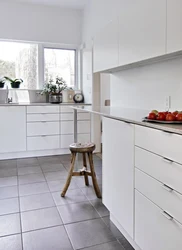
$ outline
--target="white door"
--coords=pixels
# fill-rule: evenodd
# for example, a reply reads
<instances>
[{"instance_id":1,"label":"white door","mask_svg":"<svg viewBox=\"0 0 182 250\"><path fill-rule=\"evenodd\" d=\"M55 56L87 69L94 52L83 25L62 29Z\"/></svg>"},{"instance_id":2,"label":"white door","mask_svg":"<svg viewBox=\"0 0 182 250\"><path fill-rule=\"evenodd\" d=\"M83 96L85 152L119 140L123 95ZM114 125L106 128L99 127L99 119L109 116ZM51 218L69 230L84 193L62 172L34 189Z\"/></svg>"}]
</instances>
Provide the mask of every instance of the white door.
<instances>
[{"instance_id":1,"label":"white door","mask_svg":"<svg viewBox=\"0 0 182 250\"><path fill-rule=\"evenodd\" d=\"M0 107L0 115L1 119L0 126L0 153L8 153L15 152L26 151L26 108L24 107L17 107L13 106L15 107Z\"/></svg>"},{"instance_id":2,"label":"white door","mask_svg":"<svg viewBox=\"0 0 182 250\"><path fill-rule=\"evenodd\" d=\"M133 239L133 220L134 186L134 125L108 118L103 118L103 202L110 211L121 225Z\"/></svg>"},{"instance_id":3,"label":"white door","mask_svg":"<svg viewBox=\"0 0 182 250\"><path fill-rule=\"evenodd\" d=\"M167 53L170 53L182 50L182 1L180 0L167 0Z\"/></svg>"},{"instance_id":4,"label":"white door","mask_svg":"<svg viewBox=\"0 0 182 250\"><path fill-rule=\"evenodd\" d=\"M144 0L132 1L121 0L123 3L123 7L120 12L119 29L119 65L123 65L143 60L162 55L166 54L166 0L160 0L148 1Z\"/></svg>"},{"instance_id":5,"label":"white door","mask_svg":"<svg viewBox=\"0 0 182 250\"><path fill-rule=\"evenodd\" d=\"M118 18L112 21L97 34L94 39L94 59L93 57L94 63L94 72L98 72L104 70L116 67L118 66L119 46L119 38L118 27L119 23Z\"/></svg>"}]
</instances>

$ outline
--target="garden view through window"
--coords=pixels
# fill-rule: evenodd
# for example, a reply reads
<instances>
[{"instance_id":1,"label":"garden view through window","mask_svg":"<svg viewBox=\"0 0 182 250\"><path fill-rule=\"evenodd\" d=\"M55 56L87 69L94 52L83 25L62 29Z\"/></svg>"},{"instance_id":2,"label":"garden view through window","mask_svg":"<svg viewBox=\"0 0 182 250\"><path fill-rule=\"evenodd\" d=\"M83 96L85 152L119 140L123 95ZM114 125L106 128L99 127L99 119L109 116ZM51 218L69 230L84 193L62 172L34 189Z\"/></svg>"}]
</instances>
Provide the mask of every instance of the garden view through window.
<instances>
[{"instance_id":1,"label":"garden view through window","mask_svg":"<svg viewBox=\"0 0 182 250\"><path fill-rule=\"evenodd\" d=\"M36 44L23 43L11 42L0 41L0 78L3 78L5 76L12 78L12 79L19 78L23 79L23 82L20 86L21 89L35 89L42 88L44 83L48 83L51 79L54 80L58 77L63 77L68 87L75 87L75 50L50 48L45 48L38 53L38 49L40 45ZM39 66L38 61L44 63L44 65L41 65L40 69L44 69L44 73L39 70ZM44 82L38 82L38 79L43 79L38 77L40 73L44 78ZM10 83L7 83L8 87L11 88ZM40 59L40 61L38 57L42 57ZM43 58L44 56L44 60L41 60Z\"/></svg>"}]
</instances>

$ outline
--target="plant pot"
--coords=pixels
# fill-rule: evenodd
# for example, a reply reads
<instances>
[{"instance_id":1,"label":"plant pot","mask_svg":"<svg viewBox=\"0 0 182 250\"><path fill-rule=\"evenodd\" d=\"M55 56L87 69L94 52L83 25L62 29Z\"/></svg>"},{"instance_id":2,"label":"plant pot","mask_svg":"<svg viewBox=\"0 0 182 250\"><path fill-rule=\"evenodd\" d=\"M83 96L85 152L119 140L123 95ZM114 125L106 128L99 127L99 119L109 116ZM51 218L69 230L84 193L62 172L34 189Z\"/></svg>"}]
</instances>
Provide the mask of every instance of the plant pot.
<instances>
[{"instance_id":1,"label":"plant pot","mask_svg":"<svg viewBox=\"0 0 182 250\"><path fill-rule=\"evenodd\" d=\"M19 88L20 87L20 83L18 82L13 82L12 84L11 82L11 87L14 88Z\"/></svg>"},{"instance_id":2,"label":"plant pot","mask_svg":"<svg viewBox=\"0 0 182 250\"><path fill-rule=\"evenodd\" d=\"M4 84L6 83L0 83L0 88L4 88Z\"/></svg>"},{"instance_id":3,"label":"plant pot","mask_svg":"<svg viewBox=\"0 0 182 250\"><path fill-rule=\"evenodd\" d=\"M61 103L62 103L62 93L53 93L49 95L49 102L54 104Z\"/></svg>"}]
</instances>

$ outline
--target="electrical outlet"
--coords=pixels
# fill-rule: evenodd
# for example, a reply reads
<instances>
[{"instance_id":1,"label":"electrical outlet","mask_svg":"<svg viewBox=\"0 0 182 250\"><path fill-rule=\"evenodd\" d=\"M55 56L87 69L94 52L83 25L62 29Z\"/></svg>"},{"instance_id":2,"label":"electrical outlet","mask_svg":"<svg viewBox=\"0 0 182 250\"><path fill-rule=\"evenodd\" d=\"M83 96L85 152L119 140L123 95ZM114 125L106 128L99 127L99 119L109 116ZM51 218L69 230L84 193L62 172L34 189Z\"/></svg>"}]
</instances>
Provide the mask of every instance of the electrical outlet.
<instances>
[{"instance_id":1,"label":"electrical outlet","mask_svg":"<svg viewBox=\"0 0 182 250\"><path fill-rule=\"evenodd\" d=\"M171 107L171 96L166 96L165 103L165 110L169 111Z\"/></svg>"}]
</instances>

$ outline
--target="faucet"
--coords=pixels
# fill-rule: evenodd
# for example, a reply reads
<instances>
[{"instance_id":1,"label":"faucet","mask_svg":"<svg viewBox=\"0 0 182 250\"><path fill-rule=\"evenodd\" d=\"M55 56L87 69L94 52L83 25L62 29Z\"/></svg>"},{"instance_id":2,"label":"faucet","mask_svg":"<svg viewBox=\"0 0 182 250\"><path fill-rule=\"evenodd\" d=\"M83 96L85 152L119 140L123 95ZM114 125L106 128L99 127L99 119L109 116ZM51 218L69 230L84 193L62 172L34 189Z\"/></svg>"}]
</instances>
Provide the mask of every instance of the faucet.
<instances>
[{"instance_id":1,"label":"faucet","mask_svg":"<svg viewBox=\"0 0 182 250\"><path fill-rule=\"evenodd\" d=\"M9 92L8 85L6 85L6 100L5 101L8 105L8 103L12 102L12 96L11 98L7 97L9 96Z\"/></svg>"}]
</instances>

